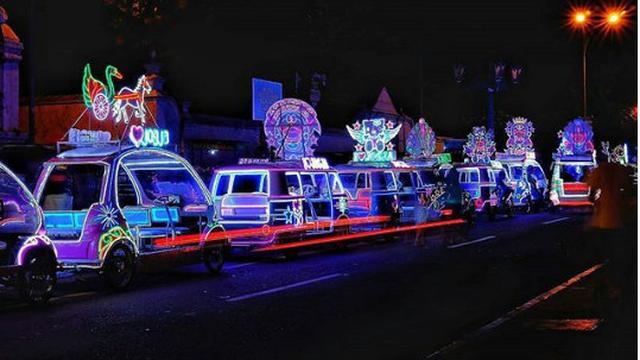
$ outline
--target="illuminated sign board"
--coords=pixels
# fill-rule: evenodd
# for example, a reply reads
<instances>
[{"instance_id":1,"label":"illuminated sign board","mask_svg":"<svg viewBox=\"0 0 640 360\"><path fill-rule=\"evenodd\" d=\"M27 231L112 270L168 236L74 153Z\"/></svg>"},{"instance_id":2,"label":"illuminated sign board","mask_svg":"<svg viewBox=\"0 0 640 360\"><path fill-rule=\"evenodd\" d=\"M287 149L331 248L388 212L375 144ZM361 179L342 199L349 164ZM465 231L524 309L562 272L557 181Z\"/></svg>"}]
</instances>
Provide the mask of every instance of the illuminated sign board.
<instances>
[{"instance_id":1,"label":"illuminated sign board","mask_svg":"<svg viewBox=\"0 0 640 360\"><path fill-rule=\"evenodd\" d=\"M132 143L136 148L145 147L162 147L168 145L170 141L169 131L165 129L149 128L145 128L141 126L135 125L131 127L129 134L129 138Z\"/></svg>"},{"instance_id":2,"label":"illuminated sign board","mask_svg":"<svg viewBox=\"0 0 640 360\"><path fill-rule=\"evenodd\" d=\"M85 130L81 129L71 128L69 131L68 137L69 143L74 144L84 144L99 143L103 143L111 141L111 133L107 131L89 130Z\"/></svg>"},{"instance_id":3,"label":"illuminated sign board","mask_svg":"<svg viewBox=\"0 0 640 360\"><path fill-rule=\"evenodd\" d=\"M366 119L355 123L351 126L346 126L351 137L357 142L353 156L353 162L387 162L396 160L396 154L393 143L390 141L397 136L400 130L402 125L397 126L391 121L387 121L383 118L376 118L374 119Z\"/></svg>"},{"instance_id":4,"label":"illuminated sign board","mask_svg":"<svg viewBox=\"0 0 640 360\"><path fill-rule=\"evenodd\" d=\"M283 88L281 83L264 80L263 79L253 78L252 81L252 105L253 111L252 116L253 120L258 120L262 121L266 119L266 115L269 108L276 102L282 99L283 95Z\"/></svg>"},{"instance_id":5,"label":"illuminated sign board","mask_svg":"<svg viewBox=\"0 0 640 360\"><path fill-rule=\"evenodd\" d=\"M303 157L302 160L303 166L305 170L328 170L329 168L328 162L327 162L326 158L312 157Z\"/></svg>"}]
</instances>

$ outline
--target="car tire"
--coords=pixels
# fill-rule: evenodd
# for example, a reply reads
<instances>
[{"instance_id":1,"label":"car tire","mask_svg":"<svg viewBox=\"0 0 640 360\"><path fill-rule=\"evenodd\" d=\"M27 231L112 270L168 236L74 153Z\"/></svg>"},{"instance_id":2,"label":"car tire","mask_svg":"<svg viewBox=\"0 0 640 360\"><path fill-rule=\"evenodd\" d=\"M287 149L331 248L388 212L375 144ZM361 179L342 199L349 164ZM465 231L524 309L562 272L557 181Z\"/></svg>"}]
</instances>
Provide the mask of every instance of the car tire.
<instances>
[{"instance_id":1,"label":"car tire","mask_svg":"<svg viewBox=\"0 0 640 360\"><path fill-rule=\"evenodd\" d=\"M203 249L203 262L205 266L210 273L214 275L218 274L222 271L224 264L225 258L224 254L225 250L221 247L212 247Z\"/></svg>"},{"instance_id":2,"label":"car tire","mask_svg":"<svg viewBox=\"0 0 640 360\"><path fill-rule=\"evenodd\" d=\"M136 260L135 255L129 247L123 244L120 244L113 247L107 255L103 264L101 274L107 286L115 290L123 290L130 286L134 279L137 271Z\"/></svg>"},{"instance_id":3,"label":"car tire","mask_svg":"<svg viewBox=\"0 0 640 360\"><path fill-rule=\"evenodd\" d=\"M31 304L36 305L44 304L52 297L57 279L56 275L57 267L57 263L55 257L47 251L39 251L28 255L27 256L18 274L16 285L22 299Z\"/></svg>"}]
</instances>

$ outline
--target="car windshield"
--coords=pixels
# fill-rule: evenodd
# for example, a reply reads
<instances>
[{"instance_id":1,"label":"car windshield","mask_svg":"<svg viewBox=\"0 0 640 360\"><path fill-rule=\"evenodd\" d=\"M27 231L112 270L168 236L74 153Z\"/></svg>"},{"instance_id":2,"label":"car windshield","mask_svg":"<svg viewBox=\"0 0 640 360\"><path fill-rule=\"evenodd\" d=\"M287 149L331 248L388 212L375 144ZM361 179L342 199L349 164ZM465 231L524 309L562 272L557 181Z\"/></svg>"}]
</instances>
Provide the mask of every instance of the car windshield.
<instances>
[{"instance_id":1,"label":"car windshield","mask_svg":"<svg viewBox=\"0 0 640 360\"><path fill-rule=\"evenodd\" d=\"M345 189L351 194L355 194L356 190L356 180L357 174L355 173L341 173L340 172L339 177Z\"/></svg>"},{"instance_id":2,"label":"car windshield","mask_svg":"<svg viewBox=\"0 0 640 360\"><path fill-rule=\"evenodd\" d=\"M581 165L570 165L566 164L562 166L561 173L561 177L564 182L583 182L585 177L591 170L593 166Z\"/></svg>"},{"instance_id":3,"label":"car windshield","mask_svg":"<svg viewBox=\"0 0 640 360\"><path fill-rule=\"evenodd\" d=\"M0 165L0 233L22 235L32 234L36 232L40 223L40 217L37 205L29 192L23 185L19 183L19 180Z\"/></svg>"},{"instance_id":4,"label":"car windshield","mask_svg":"<svg viewBox=\"0 0 640 360\"><path fill-rule=\"evenodd\" d=\"M100 198L105 170L105 166L101 164L90 163L88 164L65 164L55 165L49 174L44 187L40 200L40 204L45 211L71 211L87 210L91 205L100 201Z\"/></svg>"}]
</instances>

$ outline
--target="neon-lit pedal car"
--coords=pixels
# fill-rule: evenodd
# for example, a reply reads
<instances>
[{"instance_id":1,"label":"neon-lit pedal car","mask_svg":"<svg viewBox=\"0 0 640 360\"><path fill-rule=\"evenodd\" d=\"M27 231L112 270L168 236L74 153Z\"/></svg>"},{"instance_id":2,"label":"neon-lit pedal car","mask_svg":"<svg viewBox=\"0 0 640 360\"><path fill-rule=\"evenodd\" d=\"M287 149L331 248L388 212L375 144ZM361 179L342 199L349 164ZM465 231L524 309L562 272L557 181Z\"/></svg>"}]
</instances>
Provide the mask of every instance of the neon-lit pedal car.
<instances>
[{"instance_id":1,"label":"neon-lit pedal car","mask_svg":"<svg viewBox=\"0 0 640 360\"><path fill-rule=\"evenodd\" d=\"M348 196L348 203L351 215L355 217L361 217L386 215L392 217L392 222L406 223L415 221L414 216L414 210L418 199L416 190L422 186L415 168L402 161L379 162L370 162L354 163L336 166Z\"/></svg>"},{"instance_id":2,"label":"neon-lit pedal car","mask_svg":"<svg viewBox=\"0 0 640 360\"><path fill-rule=\"evenodd\" d=\"M232 247L251 249L262 248L282 243L296 241L337 231L346 231L348 224L344 224L351 214L347 204L345 191L336 171L330 167L325 158L303 158L299 160L283 160L271 162L267 159L240 159L239 165L226 167L217 170L211 184L211 191L220 221L230 233Z\"/></svg>"},{"instance_id":3,"label":"neon-lit pedal car","mask_svg":"<svg viewBox=\"0 0 640 360\"><path fill-rule=\"evenodd\" d=\"M554 155L552 166L551 188L549 197L553 205L559 207L563 207L576 206L580 207L585 206L592 206L591 195L591 190L589 186L585 181L586 177L592 169L596 167L596 162L593 154L586 154L584 155Z\"/></svg>"},{"instance_id":4,"label":"neon-lit pedal car","mask_svg":"<svg viewBox=\"0 0 640 360\"><path fill-rule=\"evenodd\" d=\"M507 170L514 192L514 205L520 207L525 207L527 212L536 209L540 209L545 199L548 189L548 181L542 168L535 158L535 153L529 152L524 155L511 155L504 153L497 153L496 158L503 166Z\"/></svg>"},{"instance_id":5,"label":"neon-lit pedal car","mask_svg":"<svg viewBox=\"0 0 640 360\"><path fill-rule=\"evenodd\" d=\"M45 233L43 223L43 216L42 211L25 185L4 165L0 162L0 283L16 287L22 298L31 303L44 303L51 297L56 281L57 262L56 249Z\"/></svg>"},{"instance_id":6,"label":"neon-lit pedal car","mask_svg":"<svg viewBox=\"0 0 640 360\"><path fill-rule=\"evenodd\" d=\"M162 149L122 147L110 145L94 145L65 151L44 164L35 189L36 198L43 209L46 228L57 249L59 261L64 270L97 270L112 288L126 288L134 278L138 268L145 269L163 266L202 262L212 274L219 272L223 265L223 248L226 242L221 234L223 227L213 222L214 206L205 185L188 162L176 154Z\"/></svg>"},{"instance_id":7,"label":"neon-lit pedal car","mask_svg":"<svg viewBox=\"0 0 640 360\"><path fill-rule=\"evenodd\" d=\"M485 212L491 218L495 217L495 212L499 204L497 195L495 194L497 178L501 176L509 180L509 175L501 164L495 161L491 161L487 164L474 164L466 163L455 166L459 176L459 181L461 189L469 194L477 213Z\"/></svg>"}]
</instances>

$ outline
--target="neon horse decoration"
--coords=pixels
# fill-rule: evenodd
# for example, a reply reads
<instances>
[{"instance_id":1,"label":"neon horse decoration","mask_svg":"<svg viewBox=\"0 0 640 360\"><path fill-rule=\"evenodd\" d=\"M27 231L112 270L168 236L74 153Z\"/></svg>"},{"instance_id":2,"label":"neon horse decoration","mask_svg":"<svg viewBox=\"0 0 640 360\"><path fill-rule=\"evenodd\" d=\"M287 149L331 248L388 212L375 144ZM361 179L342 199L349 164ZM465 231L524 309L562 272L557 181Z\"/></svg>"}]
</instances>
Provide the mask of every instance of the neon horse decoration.
<instances>
[{"instance_id":1,"label":"neon horse decoration","mask_svg":"<svg viewBox=\"0 0 640 360\"><path fill-rule=\"evenodd\" d=\"M152 88L145 75L141 75L138 79L137 83L134 89L128 87L124 87L114 96L115 102L113 106L113 115L115 118L115 122L118 123L123 120L125 124L129 123L130 116L127 110L130 107L133 111L133 115L140 120L141 124L145 123L146 112L145 103L145 96L151 93Z\"/></svg>"},{"instance_id":2,"label":"neon horse decoration","mask_svg":"<svg viewBox=\"0 0 640 360\"><path fill-rule=\"evenodd\" d=\"M505 131L508 137L506 144L506 153L510 155L516 155L520 156L524 155L528 152L534 151L533 144L531 137L535 130L532 123L527 118L521 117L513 117L506 125Z\"/></svg>"},{"instance_id":3,"label":"neon horse decoration","mask_svg":"<svg viewBox=\"0 0 640 360\"><path fill-rule=\"evenodd\" d=\"M86 64L84 68L82 86L83 102L88 109L91 109L94 115L99 121L103 121L108 117L111 105L112 105L115 91L112 78L122 79L122 76L115 66L109 65L105 68L105 77L106 85L92 76L90 64Z\"/></svg>"}]
</instances>

